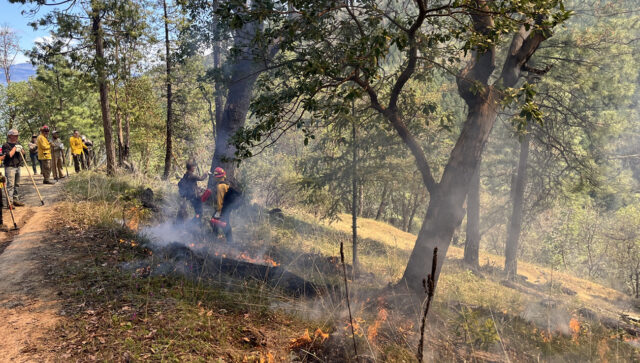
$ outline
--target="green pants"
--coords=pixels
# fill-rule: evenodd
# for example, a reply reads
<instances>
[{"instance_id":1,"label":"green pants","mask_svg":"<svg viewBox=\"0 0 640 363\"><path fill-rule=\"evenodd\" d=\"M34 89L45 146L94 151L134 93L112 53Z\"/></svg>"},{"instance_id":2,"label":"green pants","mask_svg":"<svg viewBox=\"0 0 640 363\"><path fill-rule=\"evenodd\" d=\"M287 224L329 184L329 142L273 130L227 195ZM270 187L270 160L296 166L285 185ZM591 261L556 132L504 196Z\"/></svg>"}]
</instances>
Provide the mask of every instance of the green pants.
<instances>
[{"instance_id":1,"label":"green pants","mask_svg":"<svg viewBox=\"0 0 640 363\"><path fill-rule=\"evenodd\" d=\"M42 159L40 160L41 166L41 171L45 182L49 181L51 174L51 159Z\"/></svg>"}]
</instances>

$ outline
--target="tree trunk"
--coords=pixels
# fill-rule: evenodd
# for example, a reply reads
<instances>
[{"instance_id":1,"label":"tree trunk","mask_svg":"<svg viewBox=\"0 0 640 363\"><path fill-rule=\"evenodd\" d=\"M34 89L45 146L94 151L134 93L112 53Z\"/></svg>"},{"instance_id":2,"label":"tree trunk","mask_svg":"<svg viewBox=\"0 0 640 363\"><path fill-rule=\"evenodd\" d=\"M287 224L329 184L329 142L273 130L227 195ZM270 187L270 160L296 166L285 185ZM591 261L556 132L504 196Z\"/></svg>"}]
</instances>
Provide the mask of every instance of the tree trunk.
<instances>
[{"instance_id":1,"label":"tree trunk","mask_svg":"<svg viewBox=\"0 0 640 363\"><path fill-rule=\"evenodd\" d=\"M114 84L114 100L116 109L115 110L115 114L117 130L118 146L118 155L117 153L118 161L118 166L122 168L123 162L123 130L122 121L120 113L119 103L118 96L118 85L117 80Z\"/></svg>"},{"instance_id":2,"label":"tree trunk","mask_svg":"<svg viewBox=\"0 0 640 363\"><path fill-rule=\"evenodd\" d=\"M380 220L384 212L384 209L386 205L387 196L389 189L389 182L385 182L382 192L381 201L375 217L376 220Z\"/></svg>"},{"instance_id":3,"label":"tree trunk","mask_svg":"<svg viewBox=\"0 0 640 363\"><path fill-rule=\"evenodd\" d=\"M470 183L470 176L476 172L484 145L495 122L499 106L495 98L494 92L490 90L483 95L469 109L467 118L457 142L451 153L440 182L435 188L431 188L431 198L427 212L402 278L399 284L408 286L411 290L420 291L422 281L432 270L432 252L437 246L439 256L443 256L437 266L434 281L437 282L441 269L455 229L460 225L464 215L463 205L466 198Z\"/></svg>"},{"instance_id":4,"label":"tree trunk","mask_svg":"<svg viewBox=\"0 0 640 363\"><path fill-rule=\"evenodd\" d=\"M524 195L527 177L526 173L529 150L530 138L530 134L526 133L521 143L520 153L517 173L517 177L513 194L513 211L510 219L506 244L505 251L505 272L508 279L515 279L517 275L517 255L520 235L521 231L524 202Z\"/></svg>"},{"instance_id":5,"label":"tree trunk","mask_svg":"<svg viewBox=\"0 0 640 363\"><path fill-rule=\"evenodd\" d=\"M168 179L171 167L173 121L172 102L173 102L172 95L172 90L170 48L169 30L168 23L168 16L166 0L163 0L164 20L165 42L166 72L167 105L166 132L166 148L164 169L163 178L164 180Z\"/></svg>"},{"instance_id":6,"label":"tree trunk","mask_svg":"<svg viewBox=\"0 0 640 363\"><path fill-rule=\"evenodd\" d=\"M100 14L96 3L92 1L92 29L93 37L96 53L96 69L100 98L101 110L104 134L107 169L107 174L112 176L115 172L115 152L113 144L112 130L109 101L108 87L106 71L106 61L104 57L104 45L103 32Z\"/></svg>"},{"instance_id":7,"label":"tree trunk","mask_svg":"<svg viewBox=\"0 0 640 363\"><path fill-rule=\"evenodd\" d=\"M234 179L236 166L234 161L236 148L231 139L239 129L245 125L254 85L264 64L260 64L251 51L252 47L250 42L257 30L257 24L249 23L236 34L235 47L243 50L238 59L234 59L228 90L227 99L221 119L216 125L216 132L215 149L211 165L211 172L217 167L222 167L226 172L228 179ZM215 182L215 178L209 178L208 188L213 189Z\"/></svg>"},{"instance_id":8,"label":"tree trunk","mask_svg":"<svg viewBox=\"0 0 640 363\"><path fill-rule=\"evenodd\" d=\"M118 166L121 167L123 166L124 154L123 131L121 115L118 96L120 65L119 51L118 40L116 40L115 45L116 71L116 76L114 84L114 98L116 110L115 111L116 124L117 128L118 146Z\"/></svg>"},{"instance_id":9,"label":"tree trunk","mask_svg":"<svg viewBox=\"0 0 640 363\"><path fill-rule=\"evenodd\" d=\"M131 72L130 65L126 63L126 78L124 81L124 95L126 108L126 112L124 114L124 130L123 153L123 160L128 162L130 153L130 133L129 110L129 91L128 89L129 85L129 81L131 78Z\"/></svg>"},{"instance_id":10,"label":"tree trunk","mask_svg":"<svg viewBox=\"0 0 640 363\"><path fill-rule=\"evenodd\" d=\"M352 262L354 278L359 276L357 242L357 227L358 205L358 194L357 171L357 137L355 120L352 120L352 206L351 210L352 214L352 234L353 260ZM355 117L355 108L352 103L352 116Z\"/></svg>"},{"instance_id":11,"label":"tree trunk","mask_svg":"<svg viewBox=\"0 0 640 363\"><path fill-rule=\"evenodd\" d=\"M213 133L214 140L216 137L216 125L220 123L222 119L223 111L223 86L221 80L216 80L214 87L215 93L214 97L215 111L215 124L211 126L213 126ZM215 69L220 69L221 65L221 50L220 41L215 41L213 49L213 61Z\"/></svg>"},{"instance_id":12,"label":"tree trunk","mask_svg":"<svg viewBox=\"0 0 640 363\"><path fill-rule=\"evenodd\" d=\"M422 203L424 198L424 194L421 193L423 192L417 192L414 197L414 201L409 219L406 231L410 233L412 228L414 219L417 212L418 208Z\"/></svg>"},{"instance_id":13,"label":"tree trunk","mask_svg":"<svg viewBox=\"0 0 640 363\"><path fill-rule=\"evenodd\" d=\"M473 268L479 268L479 248L481 236L480 232L480 166L481 160L479 160L477 169L472 178L467 198L467 221L466 238L464 252L464 262Z\"/></svg>"}]
</instances>

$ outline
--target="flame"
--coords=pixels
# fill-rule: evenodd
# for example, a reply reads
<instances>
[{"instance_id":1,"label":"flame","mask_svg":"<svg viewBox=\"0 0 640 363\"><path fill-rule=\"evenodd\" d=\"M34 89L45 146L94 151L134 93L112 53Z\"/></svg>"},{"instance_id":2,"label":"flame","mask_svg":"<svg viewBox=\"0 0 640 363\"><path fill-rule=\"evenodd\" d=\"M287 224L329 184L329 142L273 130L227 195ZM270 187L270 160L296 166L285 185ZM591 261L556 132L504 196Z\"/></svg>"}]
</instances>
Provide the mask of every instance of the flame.
<instances>
[{"instance_id":1,"label":"flame","mask_svg":"<svg viewBox=\"0 0 640 363\"><path fill-rule=\"evenodd\" d=\"M299 348L311 343L312 341L311 337L310 337L308 329L306 329L304 334L298 338L294 338L290 340L289 349L294 349Z\"/></svg>"},{"instance_id":2,"label":"flame","mask_svg":"<svg viewBox=\"0 0 640 363\"><path fill-rule=\"evenodd\" d=\"M569 327L571 332L572 332L573 340L577 340L578 337L580 332L581 328L580 322L574 317L572 317L569 323Z\"/></svg>"},{"instance_id":3,"label":"flame","mask_svg":"<svg viewBox=\"0 0 640 363\"><path fill-rule=\"evenodd\" d=\"M267 256L261 258L257 258L252 257L246 252L242 252L235 254L230 254L229 257L235 259L244 261L257 264L264 264L273 267L279 266L280 264L271 258ZM214 255L218 257L227 258L227 254L223 254L219 252L214 252Z\"/></svg>"},{"instance_id":4,"label":"flame","mask_svg":"<svg viewBox=\"0 0 640 363\"><path fill-rule=\"evenodd\" d=\"M321 343L322 343L329 338L329 333L325 333L320 329L322 328L317 328L314 334L315 339L319 339Z\"/></svg>"},{"instance_id":5,"label":"flame","mask_svg":"<svg viewBox=\"0 0 640 363\"><path fill-rule=\"evenodd\" d=\"M329 333L323 332L321 328L317 328L312 337L309 333L309 329L305 329L305 331L303 335L297 338L294 338L290 340L289 348L292 349L300 348L312 344L315 340L323 344L329 337Z\"/></svg>"},{"instance_id":6,"label":"flame","mask_svg":"<svg viewBox=\"0 0 640 363\"><path fill-rule=\"evenodd\" d=\"M387 320L388 316L388 313L386 309L383 308L378 311L377 317L373 325L368 328L367 332L367 336L369 341L374 341L378 334L378 331L382 325L383 322Z\"/></svg>"},{"instance_id":7,"label":"flame","mask_svg":"<svg viewBox=\"0 0 640 363\"><path fill-rule=\"evenodd\" d=\"M131 215L128 221L126 221L126 226L132 231L138 231L140 222L140 217L138 208L134 207L128 209L128 211ZM124 214L123 217L124 219Z\"/></svg>"},{"instance_id":8,"label":"flame","mask_svg":"<svg viewBox=\"0 0 640 363\"><path fill-rule=\"evenodd\" d=\"M136 219L138 218L133 218L128 221L127 222L126 224L129 229L133 231L137 231L139 227L139 221Z\"/></svg>"},{"instance_id":9,"label":"flame","mask_svg":"<svg viewBox=\"0 0 640 363\"><path fill-rule=\"evenodd\" d=\"M361 329L361 324L365 321L361 318L357 317L353 319L353 329L356 336L363 336L364 334L362 327ZM345 327L343 329L349 333L350 335L351 333L351 328L352 324L349 322L347 322Z\"/></svg>"}]
</instances>

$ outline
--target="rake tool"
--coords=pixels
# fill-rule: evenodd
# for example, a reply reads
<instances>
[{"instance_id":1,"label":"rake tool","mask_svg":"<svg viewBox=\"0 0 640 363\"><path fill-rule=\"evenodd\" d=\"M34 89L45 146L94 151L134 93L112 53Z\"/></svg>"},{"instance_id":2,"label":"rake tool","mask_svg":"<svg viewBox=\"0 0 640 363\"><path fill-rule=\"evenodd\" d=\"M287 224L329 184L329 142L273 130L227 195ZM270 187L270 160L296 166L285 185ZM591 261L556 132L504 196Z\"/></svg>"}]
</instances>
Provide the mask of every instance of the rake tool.
<instances>
[{"instance_id":1,"label":"rake tool","mask_svg":"<svg viewBox=\"0 0 640 363\"><path fill-rule=\"evenodd\" d=\"M9 199L8 190L7 192L6 184L4 183L2 183L2 188L4 191L5 195L7 199L8 207L14 226L13 230L19 230L19 228L16 223L13 211L13 206Z\"/></svg>"},{"instance_id":2,"label":"rake tool","mask_svg":"<svg viewBox=\"0 0 640 363\"><path fill-rule=\"evenodd\" d=\"M32 181L34 187L38 195L42 205L45 205L45 203L37 187L34 179L29 169L30 168L26 168L29 175ZM20 154L24 164L26 165L26 161L21 151Z\"/></svg>"}]
</instances>

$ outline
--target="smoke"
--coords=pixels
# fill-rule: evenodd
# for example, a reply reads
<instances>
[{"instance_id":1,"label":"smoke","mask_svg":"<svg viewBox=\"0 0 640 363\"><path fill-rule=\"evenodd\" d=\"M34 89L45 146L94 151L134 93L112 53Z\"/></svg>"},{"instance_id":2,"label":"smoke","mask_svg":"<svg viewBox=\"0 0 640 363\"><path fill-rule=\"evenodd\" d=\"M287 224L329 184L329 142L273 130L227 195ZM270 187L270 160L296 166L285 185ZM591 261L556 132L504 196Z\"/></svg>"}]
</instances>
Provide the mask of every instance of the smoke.
<instances>
[{"instance_id":1,"label":"smoke","mask_svg":"<svg viewBox=\"0 0 640 363\"><path fill-rule=\"evenodd\" d=\"M191 236L187 223L177 223L173 221L168 221L163 223L142 228L140 234L149 240L152 245L148 246L152 249L165 247L171 243L179 243L187 246L187 242Z\"/></svg>"},{"instance_id":2,"label":"smoke","mask_svg":"<svg viewBox=\"0 0 640 363\"><path fill-rule=\"evenodd\" d=\"M557 302L549 299L546 299L541 301L534 301L529 303L521 315L523 319L533 323L540 328L552 333L557 332L566 335L570 335L570 329L569 325L571 317L569 311L562 306L559 306Z\"/></svg>"}]
</instances>

